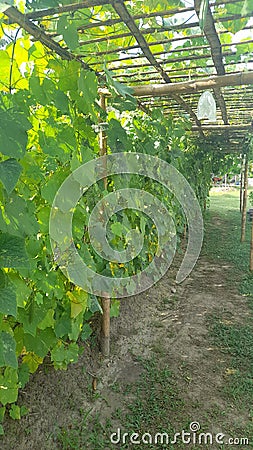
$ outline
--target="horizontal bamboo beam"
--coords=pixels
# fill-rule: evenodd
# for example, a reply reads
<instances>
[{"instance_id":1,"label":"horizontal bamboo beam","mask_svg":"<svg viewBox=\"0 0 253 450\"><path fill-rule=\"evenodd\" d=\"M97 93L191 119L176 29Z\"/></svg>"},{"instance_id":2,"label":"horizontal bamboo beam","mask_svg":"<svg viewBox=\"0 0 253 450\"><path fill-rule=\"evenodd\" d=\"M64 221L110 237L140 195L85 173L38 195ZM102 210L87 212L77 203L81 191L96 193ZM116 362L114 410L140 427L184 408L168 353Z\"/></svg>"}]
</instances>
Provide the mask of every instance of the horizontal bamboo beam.
<instances>
[{"instance_id":1,"label":"horizontal bamboo beam","mask_svg":"<svg viewBox=\"0 0 253 450\"><path fill-rule=\"evenodd\" d=\"M237 130L241 131L246 130L253 131L253 126L250 124L243 124L241 125L202 125L202 130L205 131L232 131ZM198 131L198 127L194 126L192 126L191 131Z\"/></svg>"},{"instance_id":2,"label":"horizontal bamboo beam","mask_svg":"<svg viewBox=\"0 0 253 450\"><path fill-rule=\"evenodd\" d=\"M100 6L105 5L109 3L109 0L87 0L85 1L81 1L77 3L44 9L39 10L31 12L26 14L26 18L28 19L35 20L43 18L61 14L66 12L70 13L74 13L76 11L82 10L82 9L96 6ZM9 23L15 23L15 18L11 18Z\"/></svg>"},{"instance_id":3,"label":"horizontal bamboo beam","mask_svg":"<svg viewBox=\"0 0 253 450\"><path fill-rule=\"evenodd\" d=\"M168 96L176 94L192 93L209 89L220 87L232 86L253 85L253 71L251 72L242 72L234 74L230 74L221 76L215 76L201 80L195 81L182 82L166 84L143 85L132 87L133 91L132 95L138 97L142 97L151 96L153 97Z\"/></svg>"}]
</instances>

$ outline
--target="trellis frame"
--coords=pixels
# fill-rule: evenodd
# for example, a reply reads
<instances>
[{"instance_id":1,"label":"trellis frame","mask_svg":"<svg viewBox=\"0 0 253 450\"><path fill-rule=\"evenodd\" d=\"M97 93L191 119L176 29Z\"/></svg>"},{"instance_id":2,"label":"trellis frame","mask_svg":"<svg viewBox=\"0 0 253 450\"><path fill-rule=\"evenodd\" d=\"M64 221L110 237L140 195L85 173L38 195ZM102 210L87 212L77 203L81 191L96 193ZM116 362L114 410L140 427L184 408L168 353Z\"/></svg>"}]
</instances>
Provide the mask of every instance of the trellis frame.
<instances>
[{"instance_id":1,"label":"trellis frame","mask_svg":"<svg viewBox=\"0 0 253 450\"><path fill-rule=\"evenodd\" d=\"M31 12L25 15L13 7L8 8L5 12L9 22L20 26L49 49L57 54L63 59L80 61L84 68L94 70L101 80L103 79L102 62L104 56L110 69L114 69L114 78L133 87L133 96L142 97L140 105L164 107L165 112L169 110L175 115L179 115L183 112L188 114L193 124L192 131L200 133L202 138L208 133L218 130L214 128L207 128L207 122L199 121L196 114L196 104L199 92L204 89L212 89L218 106L218 126L232 125L226 129L229 144L230 131L234 131L237 126L237 137L243 138L252 121L251 107L241 115L239 111L245 92L251 93L252 73L231 71L234 62L225 63L224 58L233 56L230 44L221 44L221 38L227 31L221 28L221 24L233 20L250 17L250 13L242 15L236 14L219 17L214 15L212 9L214 5L236 4L241 0L218 0L214 2L210 1L204 28L202 32L199 28L198 20L187 23L180 24L170 27L172 31L192 30L193 34L185 36L170 37L166 39L168 31L165 26L140 27L140 20L153 20L157 15L163 19L187 13L195 12L198 19L201 0L194 0L194 6L178 7L173 7L163 11L152 11L148 13L132 14L130 0L85 0L62 6ZM112 18L101 21L91 16L91 22L79 27L80 37L79 41L81 49L85 49L87 45L108 42L107 50L94 50L93 54L86 57L85 52L78 51L72 52L62 43L55 42L56 33L41 29L40 24L42 20L56 20L61 14L74 14L87 9L97 7L105 8L111 11ZM152 51L157 45L163 46L169 43L184 42L185 38L194 44L186 48L190 56L180 58L185 61L185 65L175 71L172 65L180 61L177 53L177 48L170 50ZM197 72L202 66L197 62L204 58L213 62L209 66L213 73L212 77ZM238 99L234 99L233 108L229 105L230 97L225 91L228 86L233 86L233 93ZM185 78L190 76L186 61L190 63L196 61L195 72L191 74L192 80L185 82ZM134 50L136 58L132 56L132 64L129 64L131 54L117 60L116 56L130 50ZM95 32L102 35L94 39L82 40L83 35ZM118 28L111 34L107 34L107 29L112 26L124 28L125 32L118 32ZM113 48L113 42L118 38L122 39L122 46L117 49ZM195 40L205 36L205 45L194 45ZM252 30L253 26L250 22L244 25L245 30ZM164 39L156 39L156 33L164 33ZM253 39L247 39L248 45L253 44ZM142 67L141 78L137 71ZM132 39L132 45L129 45L128 37ZM106 31L101 34L101 26ZM241 67L237 62L235 68ZM163 59L168 54L168 60ZM142 92L147 92L146 98ZM242 42L235 44L241 46ZM243 85L244 89L239 88Z\"/></svg>"}]
</instances>

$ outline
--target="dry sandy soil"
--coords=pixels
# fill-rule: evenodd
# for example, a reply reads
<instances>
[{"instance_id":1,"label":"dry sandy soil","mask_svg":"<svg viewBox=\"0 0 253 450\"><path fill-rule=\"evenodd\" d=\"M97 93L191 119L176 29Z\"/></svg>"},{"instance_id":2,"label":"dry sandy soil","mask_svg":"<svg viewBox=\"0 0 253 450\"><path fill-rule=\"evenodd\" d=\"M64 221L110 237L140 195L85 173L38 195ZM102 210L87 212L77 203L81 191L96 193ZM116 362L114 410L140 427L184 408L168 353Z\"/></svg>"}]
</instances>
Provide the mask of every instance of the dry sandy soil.
<instances>
[{"instance_id":1,"label":"dry sandy soil","mask_svg":"<svg viewBox=\"0 0 253 450\"><path fill-rule=\"evenodd\" d=\"M203 255L199 260L191 276L180 285L176 286L173 281L176 272L175 268L150 290L136 297L123 300L119 319L112 319L111 356L103 360L95 342L86 345L78 363L69 367L67 371L55 371L45 364L32 378L25 390L21 393L20 404L25 403L30 413L19 422L6 421L6 434L1 443L1 450L42 450L62 448L57 439L60 427L71 428L71 424L78 422L85 412L91 415L98 413L102 422L111 417L114 411L119 407L124 408L121 393L112 388L116 385L123 386L136 383L143 369L139 359L154 357L170 367L182 402L181 407L168 418L179 431L189 422L197 421L200 425L207 424L209 432L229 434L232 429L240 438L249 421L248 411L244 411L229 398L224 395L223 388L229 375L230 362L229 357L214 346L208 330L208 318L212 315L216 315L226 321L244 323L249 316L249 311L244 297L239 295L235 284L229 282L231 275L231 267L225 263L210 261ZM120 424L113 418L111 432ZM191 448L188 444L169 448ZM213 445L212 449L225 447ZM129 444L129 449L137 446ZM147 448L140 445L136 448ZM236 446L243 449L247 447Z\"/></svg>"}]
</instances>

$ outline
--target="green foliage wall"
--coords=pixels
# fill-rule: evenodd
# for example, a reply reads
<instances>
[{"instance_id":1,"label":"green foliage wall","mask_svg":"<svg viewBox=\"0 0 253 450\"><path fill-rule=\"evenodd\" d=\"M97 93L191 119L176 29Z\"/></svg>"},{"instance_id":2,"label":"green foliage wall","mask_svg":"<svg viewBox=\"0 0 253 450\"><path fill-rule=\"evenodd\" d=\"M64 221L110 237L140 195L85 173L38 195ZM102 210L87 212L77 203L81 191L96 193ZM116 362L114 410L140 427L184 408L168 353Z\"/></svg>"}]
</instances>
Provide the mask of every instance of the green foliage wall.
<instances>
[{"instance_id":1,"label":"green foliage wall","mask_svg":"<svg viewBox=\"0 0 253 450\"><path fill-rule=\"evenodd\" d=\"M99 299L83 291L69 282L58 268L51 251L48 226L50 210L55 195L60 185L73 170L99 154L98 137L94 127L104 115L99 105L98 89L99 83L94 72L83 69L78 61L66 62L47 52L40 43L34 43L25 35L4 46L0 53L2 68L0 78L0 202L0 420L4 415L7 407L12 418L18 419L26 410L16 404L19 389L23 387L48 354L55 369L65 369L69 363L76 362L81 351L80 341L87 339L92 332L89 322L94 314L101 312ZM157 155L181 170L197 193L200 203L204 204L210 185L211 158L191 143L186 129L190 127L187 117L175 122L172 117L164 118L162 110L154 110L148 115L139 110L129 92L112 83L108 75L108 81L112 96L109 101L108 126L108 152L134 151ZM83 258L97 271L114 276L125 276L142 269L151 260L156 248L157 238L155 229L146 216L137 212L127 211L112 218L108 232L111 245L119 249L124 248L126 230L137 227L145 236L144 248L138 259L128 264L113 264L102 260L92 251L87 233L87 205L91 209L97 201L105 195L104 187L98 183L79 203L74 214L73 228L75 243ZM174 218L178 233L183 231L185 218L181 208L173 195L147 179L115 176L109 180L108 191L113 191L119 186L141 187L156 194L166 205ZM68 34L62 20L58 25L71 48L75 46L74 36ZM112 315L116 315L118 303L114 302L112 306ZM44 7L53 3L44 1Z\"/></svg>"}]
</instances>

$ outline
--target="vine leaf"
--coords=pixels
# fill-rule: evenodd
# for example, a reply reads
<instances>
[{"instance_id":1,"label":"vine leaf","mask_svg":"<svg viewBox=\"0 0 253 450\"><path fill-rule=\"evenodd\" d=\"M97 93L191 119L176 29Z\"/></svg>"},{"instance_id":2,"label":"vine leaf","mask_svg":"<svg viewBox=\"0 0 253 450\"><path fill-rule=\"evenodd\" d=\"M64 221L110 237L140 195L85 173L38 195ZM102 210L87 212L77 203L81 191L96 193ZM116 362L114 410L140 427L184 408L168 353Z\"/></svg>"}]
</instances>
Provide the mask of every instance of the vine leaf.
<instances>
[{"instance_id":1,"label":"vine leaf","mask_svg":"<svg viewBox=\"0 0 253 450\"><path fill-rule=\"evenodd\" d=\"M29 267L28 256L25 249L25 241L23 238L6 233L0 233L0 267L8 268L12 268Z\"/></svg>"},{"instance_id":2,"label":"vine leaf","mask_svg":"<svg viewBox=\"0 0 253 450\"><path fill-rule=\"evenodd\" d=\"M16 185L17 182L22 171L22 167L14 158L10 158L10 159L4 161L0 163L0 179L4 186L8 194L10 194Z\"/></svg>"},{"instance_id":3,"label":"vine leaf","mask_svg":"<svg viewBox=\"0 0 253 450\"><path fill-rule=\"evenodd\" d=\"M119 300L113 299L111 303L110 312L110 317L117 317L119 316L120 302Z\"/></svg>"},{"instance_id":4,"label":"vine leaf","mask_svg":"<svg viewBox=\"0 0 253 450\"><path fill-rule=\"evenodd\" d=\"M44 330L37 330L37 332L35 336L30 336L32 335L24 333L24 344L26 348L28 351L32 351L41 358L44 358L47 354L51 346L56 345L57 341L56 337L52 329L53 328L47 328Z\"/></svg>"},{"instance_id":5,"label":"vine leaf","mask_svg":"<svg viewBox=\"0 0 253 450\"><path fill-rule=\"evenodd\" d=\"M4 331L2 331L0 335L0 367L8 366L14 368L15 370L18 366L18 364L16 354L16 344L15 340L12 335Z\"/></svg>"},{"instance_id":6,"label":"vine leaf","mask_svg":"<svg viewBox=\"0 0 253 450\"><path fill-rule=\"evenodd\" d=\"M18 379L17 370L11 367L7 367L4 372L5 373L0 375L0 401L4 406L8 403L12 403L16 401L18 396Z\"/></svg>"},{"instance_id":7,"label":"vine leaf","mask_svg":"<svg viewBox=\"0 0 253 450\"><path fill-rule=\"evenodd\" d=\"M132 98L133 89L113 79L113 73L107 69L105 67L104 69L106 75L107 81L112 87L113 87L116 92L124 98L126 98L126 96L131 96Z\"/></svg>"},{"instance_id":8,"label":"vine leaf","mask_svg":"<svg viewBox=\"0 0 253 450\"><path fill-rule=\"evenodd\" d=\"M11 284L10 284L0 289L0 313L6 315L11 315L15 317L17 316L17 306L16 293L14 289ZM1 349L0 351L0 362L1 360Z\"/></svg>"},{"instance_id":9,"label":"vine leaf","mask_svg":"<svg viewBox=\"0 0 253 450\"><path fill-rule=\"evenodd\" d=\"M74 23L68 21L67 16L63 15L65 16L61 16L58 22L57 27L57 32L63 36L63 38L70 50L75 50L78 46L79 43L78 38L78 34L77 29Z\"/></svg>"},{"instance_id":10,"label":"vine leaf","mask_svg":"<svg viewBox=\"0 0 253 450\"><path fill-rule=\"evenodd\" d=\"M15 158L19 158L25 153L27 142L27 132L32 126L24 114L16 111L15 110L12 114L4 111L0 111L0 120L1 124L0 135L0 151L4 154L11 157Z\"/></svg>"},{"instance_id":11,"label":"vine leaf","mask_svg":"<svg viewBox=\"0 0 253 450\"><path fill-rule=\"evenodd\" d=\"M242 16L252 12L253 10L253 0L244 0L244 2L241 14Z\"/></svg>"}]
</instances>

